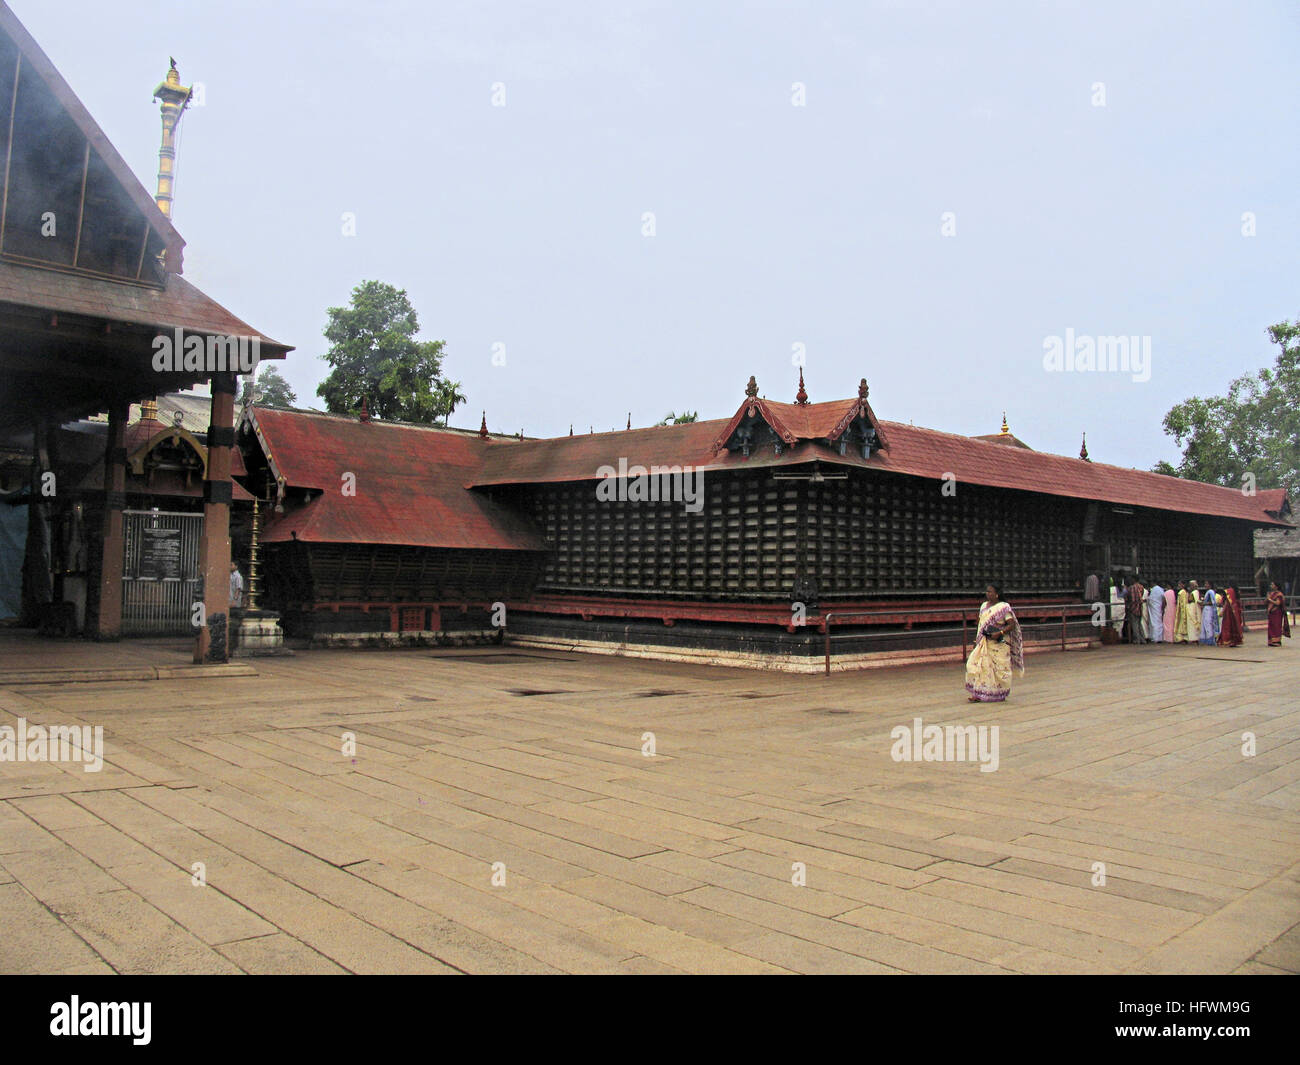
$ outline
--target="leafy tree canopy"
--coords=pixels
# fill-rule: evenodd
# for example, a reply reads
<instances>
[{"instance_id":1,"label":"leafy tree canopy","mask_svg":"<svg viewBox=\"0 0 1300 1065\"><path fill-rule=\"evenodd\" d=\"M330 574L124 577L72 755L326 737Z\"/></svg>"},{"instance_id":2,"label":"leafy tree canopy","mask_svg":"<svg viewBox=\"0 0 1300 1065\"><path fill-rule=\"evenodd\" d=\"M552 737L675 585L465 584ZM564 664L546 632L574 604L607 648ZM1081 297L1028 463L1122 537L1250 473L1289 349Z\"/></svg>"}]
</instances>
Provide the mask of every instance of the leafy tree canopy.
<instances>
[{"instance_id":1,"label":"leafy tree canopy","mask_svg":"<svg viewBox=\"0 0 1300 1065\"><path fill-rule=\"evenodd\" d=\"M261 363L254 378L252 374L244 376L240 401L241 405L247 405L255 398L256 406L285 409L293 408L297 401L296 394L273 364Z\"/></svg>"},{"instance_id":2,"label":"leafy tree canopy","mask_svg":"<svg viewBox=\"0 0 1300 1065\"><path fill-rule=\"evenodd\" d=\"M1156 472L1240 488L1245 473L1253 473L1258 489L1300 487L1300 317L1294 322L1284 321L1267 329L1271 340L1280 350L1274 366L1233 380L1226 395L1206 398L1192 397L1173 407L1164 418L1164 429L1184 451L1178 466L1163 461L1154 468Z\"/></svg>"},{"instance_id":3,"label":"leafy tree canopy","mask_svg":"<svg viewBox=\"0 0 1300 1065\"><path fill-rule=\"evenodd\" d=\"M441 375L444 341L417 341L418 317L405 292L381 281L364 281L353 290L350 307L328 307L328 323L323 333L332 347L322 356L332 369L316 391L330 413L354 413L360 409L363 397L372 417L431 425L440 417L448 416L458 402L464 402L457 383L443 382Z\"/></svg>"},{"instance_id":4,"label":"leafy tree canopy","mask_svg":"<svg viewBox=\"0 0 1300 1065\"><path fill-rule=\"evenodd\" d=\"M679 415L670 411L663 420L656 424L660 426L694 423L698 418L698 412L688 412L684 411Z\"/></svg>"},{"instance_id":5,"label":"leafy tree canopy","mask_svg":"<svg viewBox=\"0 0 1300 1065\"><path fill-rule=\"evenodd\" d=\"M436 391L438 403L444 413L444 426L448 425L450 414L462 403L466 400L466 396L460 391L461 382L443 380L438 385Z\"/></svg>"}]
</instances>

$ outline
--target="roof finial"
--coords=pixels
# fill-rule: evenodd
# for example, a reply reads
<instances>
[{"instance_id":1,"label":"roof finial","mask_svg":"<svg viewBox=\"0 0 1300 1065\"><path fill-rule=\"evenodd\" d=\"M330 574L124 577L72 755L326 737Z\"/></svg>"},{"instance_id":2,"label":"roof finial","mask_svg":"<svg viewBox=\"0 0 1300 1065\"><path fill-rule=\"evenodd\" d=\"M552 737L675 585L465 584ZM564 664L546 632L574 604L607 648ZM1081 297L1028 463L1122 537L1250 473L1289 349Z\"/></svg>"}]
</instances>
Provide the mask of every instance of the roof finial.
<instances>
[{"instance_id":1,"label":"roof finial","mask_svg":"<svg viewBox=\"0 0 1300 1065\"><path fill-rule=\"evenodd\" d=\"M628 415L626 428L629 430L632 428L631 423L631 414L629 411Z\"/></svg>"},{"instance_id":2,"label":"roof finial","mask_svg":"<svg viewBox=\"0 0 1300 1065\"><path fill-rule=\"evenodd\" d=\"M482 416L481 425L479 431L479 435L481 439L487 439L489 435L484 411Z\"/></svg>"},{"instance_id":3,"label":"roof finial","mask_svg":"<svg viewBox=\"0 0 1300 1065\"><path fill-rule=\"evenodd\" d=\"M569 435L571 438L574 434L573 424L571 423L569 431Z\"/></svg>"},{"instance_id":4,"label":"roof finial","mask_svg":"<svg viewBox=\"0 0 1300 1065\"><path fill-rule=\"evenodd\" d=\"M363 395L359 419L360 423L370 423L370 415L368 407L367 397Z\"/></svg>"},{"instance_id":5,"label":"roof finial","mask_svg":"<svg viewBox=\"0 0 1300 1065\"><path fill-rule=\"evenodd\" d=\"M1080 459L1086 461L1090 461L1086 445L1086 431L1083 435L1083 440L1079 456Z\"/></svg>"},{"instance_id":6,"label":"roof finial","mask_svg":"<svg viewBox=\"0 0 1300 1065\"><path fill-rule=\"evenodd\" d=\"M858 395L860 399L865 400L868 398L869 390L866 378L865 377L860 380L858 391Z\"/></svg>"},{"instance_id":7,"label":"roof finial","mask_svg":"<svg viewBox=\"0 0 1300 1065\"><path fill-rule=\"evenodd\" d=\"M758 388L755 376L751 375L747 384L745 391L746 397L755 398L758 394Z\"/></svg>"},{"instance_id":8,"label":"roof finial","mask_svg":"<svg viewBox=\"0 0 1300 1065\"><path fill-rule=\"evenodd\" d=\"M171 219L174 188L176 147L175 134L177 125L185 109L190 105L192 97L192 87L182 87L174 58L169 57L170 66L163 82L154 89L153 98L161 101L162 136L160 148L155 201L166 218Z\"/></svg>"},{"instance_id":9,"label":"roof finial","mask_svg":"<svg viewBox=\"0 0 1300 1065\"><path fill-rule=\"evenodd\" d=\"M805 388L802 366L799 373L799 388L796 397L796 402L801 405L806 405L808 401L808 395Z\"/></svg>"},{"instance_id":10,"label":"roof finial","mask_svg":"<svg viewBox=\"0 0 1300 1065\"><path fill-rule=\"evenodd\" d=\"M1005 436L1010 434L1009 428L1005 411L1003 411L1001 430L1001 435Z\"/></svg>"}]
</instances>

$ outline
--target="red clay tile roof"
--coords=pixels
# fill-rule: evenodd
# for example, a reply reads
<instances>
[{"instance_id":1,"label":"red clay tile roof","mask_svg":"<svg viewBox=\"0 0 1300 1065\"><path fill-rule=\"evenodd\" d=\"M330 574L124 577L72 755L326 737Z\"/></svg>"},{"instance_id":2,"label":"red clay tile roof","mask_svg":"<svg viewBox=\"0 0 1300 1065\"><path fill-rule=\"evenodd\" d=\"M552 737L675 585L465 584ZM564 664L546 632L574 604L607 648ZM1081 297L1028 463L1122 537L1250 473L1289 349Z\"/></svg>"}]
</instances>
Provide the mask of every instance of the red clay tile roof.
<instances>
[{"instance_id":1,"label":"red clay tile roof","mask_svg":"<svg viewBox=\"0 0 1300 1065\"><path fill-rule=\"evenodd\" d=\"M841 400L812 404L782 403L755 396L745 402L717 435L714 447L721 448L744 419L752 406L783 441L790 444L803 440L836 440L863 408L874 426L880 424L865 399ZM881 433L882 443L888 444Z\"/></svg>"},{"instance_id":2,"label":"red clay tile roof","mask_svg":"<svg viewBox=\"0 0 1300 1065\"><path fill-rule=\"evenodd\" d=\"M731 419L542 440L482 439L472 433L319 414L252 408L248 414L277 473L289 487L318 490L323 494L269 522L265 540L346 543L378 543L436 547L541 550L545 542L527 520L470 487L596 480L603 465L688 465L715 471L798 465L814 461L938 480L951 473L958 482L1174 511L1231 517L1261 525L1278 525L1286 494L1279 489L1247 497L1238 490L997 444L892 422L877 423L892 445L864 460L851 450L845 455L817 440L798 441L777 456L771 447L755 450L747 460L739 452L714 452L712 445ZM342 473L356 474L356 496L342 495ZM818 428L831 423L825 412L814 411L806 424ZM848 402L822 406L848 410Z\"/></svg>"},{"instance_id":3,"label":"red clay tile roof","mask_svg":"<svg viewBox=\"0 0 1300 1065\"><path fill-rule=\"evenodd\" d=\"M259 336L262 358L280 358L292 348L264 336L180 276L168 274L166 288L162 290L36 267L0 262L0 302L95 318L140 324L168 331L178 326L193 332L226 336Z\"/></svg>"},{"instance_id":4,"label":"red clay tile roof","mask_svg":"<svg viewBox=\"0 0 1300 1065\"><path fill-rule=\"evenodd\" d=\"M995 434L976 435L970 438L973 439L996 444L1003 446L1015 447L1024 449L1033 450L1027 444L1012 434L1004 434L999 433Z\"/></svg>"},{"instance_id":5,"label":"red clay tile roof","mask_svg":"<svg viewBox=\"0 0 1300 1065\"><path fill-rule=\"evenodd\" d=\"M247 414L276 470L288 487L317 489L323 493L305 505L273 517L266 528L266 542L297 540L310 542L388 544L467 549L545 550L545 542L527 520L466 486L488 453L520 446L516 441L450 430L375 421L361 423L356 418L253 407ZM355 474L355 496L342 495L344 473Z\"/></svg>"},{"instance_id":6,"label":"red clay tile roof","mask_svg":"<svg viewBox=\"0 0 1300 1065\"><path fill-rule=\"evenodd\" d=\"M620 457L629 465L692 466L715 470L797 465L813 461L940 480L950 474L961 482L1103 502L1236 518L1264 525L1283 524L1276 518L1284 494L1281 489L1246 497L1239 490L994 443L894 422L874 422L888 446L865 460L851 449L846 455L814 440L799 441L777 456L771 447L755 450L747 460L739 452L713 451L714 444L736 420L732 419L522 442L489 452L472 483L477 486L595 480L602 465L618 467ZM811 433L825 429L835 408L844 413L856 400L807 405L804 429ZM783 415L794 404L775 404L759 400Z\"/></svg>"}]
</instances>

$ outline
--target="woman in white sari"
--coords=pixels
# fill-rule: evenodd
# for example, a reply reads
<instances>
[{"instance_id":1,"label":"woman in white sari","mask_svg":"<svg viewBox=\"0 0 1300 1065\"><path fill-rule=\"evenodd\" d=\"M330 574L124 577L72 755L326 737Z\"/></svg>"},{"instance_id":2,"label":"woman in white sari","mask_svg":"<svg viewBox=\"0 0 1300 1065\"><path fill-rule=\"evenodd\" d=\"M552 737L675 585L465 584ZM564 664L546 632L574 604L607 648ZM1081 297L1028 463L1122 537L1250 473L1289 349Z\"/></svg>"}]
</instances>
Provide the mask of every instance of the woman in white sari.
<instances>
[{"instance_id":1,"label":"woman in white sari","mask_svg":"<svg viewBox=\"0 0 1300 1065\"><path fill-rule=\"evenodd\" d=\"M965 688L970 702L995 702L1005 700L1010 692L1012 667L1023 677L1024 671L1022 633L1016 617L1008 604L1002 601L1000 589L991 584L986 587L986 600L981 606L975 642L967 661Z\"/></svg>"}]
</instances>

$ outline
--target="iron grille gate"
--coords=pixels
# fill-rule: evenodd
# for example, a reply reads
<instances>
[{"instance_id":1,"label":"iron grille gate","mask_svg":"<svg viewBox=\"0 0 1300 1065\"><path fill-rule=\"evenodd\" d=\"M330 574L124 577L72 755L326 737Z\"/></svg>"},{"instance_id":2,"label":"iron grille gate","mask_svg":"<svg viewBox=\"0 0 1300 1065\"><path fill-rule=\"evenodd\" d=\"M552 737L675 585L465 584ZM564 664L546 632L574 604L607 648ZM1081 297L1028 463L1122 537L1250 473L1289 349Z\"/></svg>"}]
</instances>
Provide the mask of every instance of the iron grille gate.
<instances>
[{"instance_id":1,"label":"iron grille gate","mask_svg":"<svg viewBox=\"0 0 1300 1065\"><path fill-rule=\"evenodd\" d=\"M191 616L193 604L200 596L199 546L203 527L203 515L199 513L126 510L124 514L124 550L122 631L124 635L188 635L192 633Z\"/></svg>"}]
</instances>

